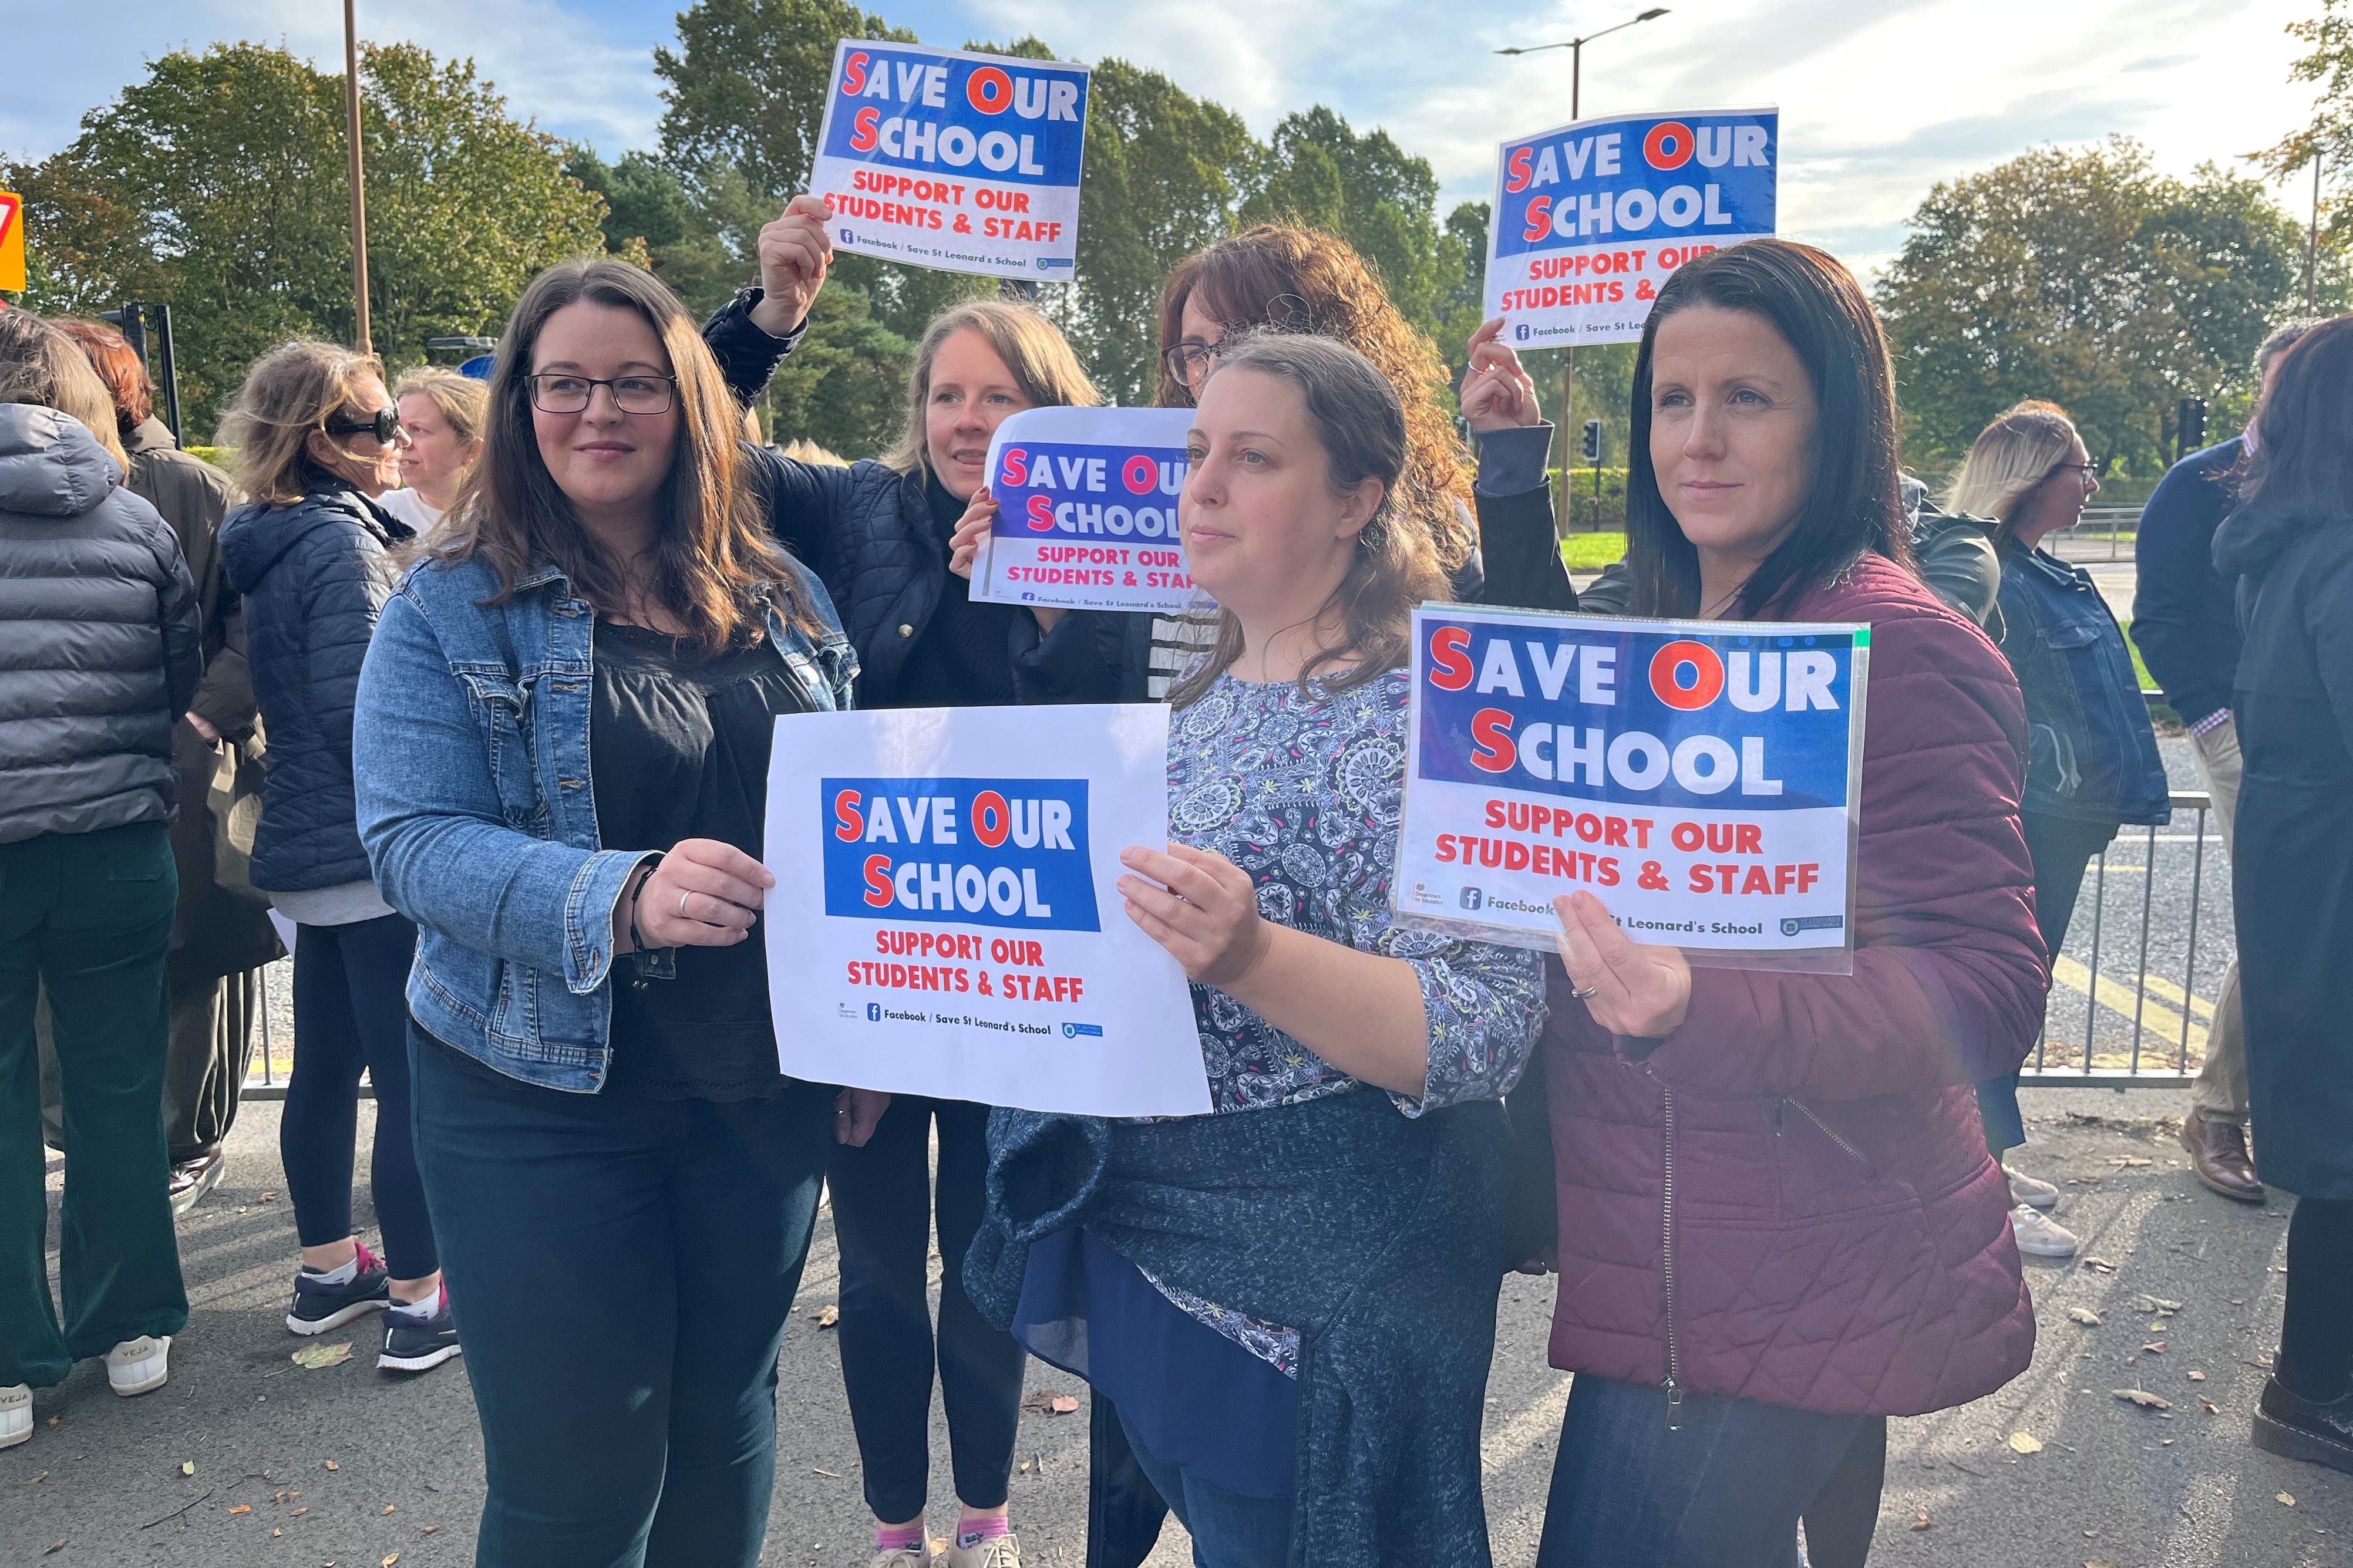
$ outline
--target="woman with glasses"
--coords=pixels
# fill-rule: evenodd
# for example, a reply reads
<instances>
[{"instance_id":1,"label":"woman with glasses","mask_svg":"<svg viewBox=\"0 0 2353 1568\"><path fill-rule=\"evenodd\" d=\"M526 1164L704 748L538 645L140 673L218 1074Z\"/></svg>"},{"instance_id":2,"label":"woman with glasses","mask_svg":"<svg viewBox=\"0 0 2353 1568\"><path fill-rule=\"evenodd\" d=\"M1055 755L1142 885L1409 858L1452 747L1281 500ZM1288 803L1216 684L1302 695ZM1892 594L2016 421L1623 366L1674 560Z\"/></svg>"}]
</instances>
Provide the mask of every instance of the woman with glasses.
<instances>
[{"instance_id":1,"label":"woman with glasses","mask_svg":"<svg viewBox=\"0 0 2353 1568\"><path fill-rule=\"evenodd\" d=\"M296 1334L322 1334L375 1310L385 1313L386 1339L377 1364L396 1371L426 1371L459 1353L413 1151L403 997L417 930L378 894L356 826L352 739L362 662L392 583L391 552L412 534L375 500L396 482L406 441L376 359L322 342L291 342L253 365L220 434L237 457L237 480L252 503L229 515L217 535L226 574L244 598L248 663L268 742L267 779L252 858L251 880L296 929L294 996L297 1052L281 1121L280 1149L302 1251L286 1324ZM353 1232L352 1188L359 1079L366 1072L377 1100L371 1189L385 1253L381 1260Z\"/></svg>"},{"instance_id":2,"label":"woman with glasses","mask_svg":"<svg viewBox=\"0 0 2353 1568\"><path fill-rule=\"evenodd\" d=\"M2028 400L1998 416L1976 439L1950 489L1944 510L1994 520L2000 568L1999 640L2026 698L2031 757L2021 816L2033 865L2038 925L2051 957L2060 952L2086 868L2124 824L2161 825L2170 820L2168 786L2126 638L2090 574L2042 548L2047 538L2074 526L2100 484L2084 443L2063 411L2048 402ZM2057 1188L2006 1166L2019 1248L2032 1257L2073 1257L2079 1240L2043 1212L2057 1203ZM1978 1085L1988 1145L1998 1160L2026 1141L2012 1073Z\"/></svg>"},{"instance_id":3,"label":"woman with glasses","mask_svg":"<svg viewBox=\"0 0 2353 1568\"><path fill-rule=\"evenodd\" d=\"M883 1101L780 1075L759 920L767 767L779 716L847 708L854 665L822 586L776 545L737 410L676 296L644 268L603 258L556 264L526 287L500 343L480 465L418 563L402 578L367 657L355 742L361 830L386 897L421 928L404 1018L416 1089L418 1165L448 1262L484 1442L487 1486L475 1560L489 1568L617 1563L749 1568L759 1560L773 1489L778 1347L812 1233L827 1152L838 1137L860 1138Z\"/></svg>"}]
</instances>

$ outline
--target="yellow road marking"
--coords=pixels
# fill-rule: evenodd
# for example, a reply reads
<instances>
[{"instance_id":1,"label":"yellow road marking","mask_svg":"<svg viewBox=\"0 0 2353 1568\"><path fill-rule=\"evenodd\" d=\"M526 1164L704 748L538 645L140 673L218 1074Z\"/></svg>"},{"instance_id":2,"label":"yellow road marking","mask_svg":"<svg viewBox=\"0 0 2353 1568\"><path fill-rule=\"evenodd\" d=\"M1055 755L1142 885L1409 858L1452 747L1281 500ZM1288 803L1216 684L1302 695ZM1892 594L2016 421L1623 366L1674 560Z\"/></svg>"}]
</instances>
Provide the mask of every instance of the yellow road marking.
<instances>
[{"instance_id":1,"label":"yellow road marking","mask_svg":"<svg viewBox=\"0 0 2353 1568\"><path fill-rule=\"evenodd\" d=\"M2080 994L2090 996L2100 1005L2127 1020L2134 1017L2137 1004L2145 1034L2170 1045L2183 1041L2185 1026L2189 1049L2203 1055L2208 1031L2195 1021L2186 1021L2179 1010L2146 994L2137 996L2134 990L2103 974L2094 979L2081 962L2063 954L2053 963L2053 980ZM2152 976L2144 976L2147 991L2162 997L2168 985ZM2211 1017L2212 1005L2192 996L2190 1012ZM2179 987L2170 987L2178 1000Z\"/></svg>"}]
</instances>

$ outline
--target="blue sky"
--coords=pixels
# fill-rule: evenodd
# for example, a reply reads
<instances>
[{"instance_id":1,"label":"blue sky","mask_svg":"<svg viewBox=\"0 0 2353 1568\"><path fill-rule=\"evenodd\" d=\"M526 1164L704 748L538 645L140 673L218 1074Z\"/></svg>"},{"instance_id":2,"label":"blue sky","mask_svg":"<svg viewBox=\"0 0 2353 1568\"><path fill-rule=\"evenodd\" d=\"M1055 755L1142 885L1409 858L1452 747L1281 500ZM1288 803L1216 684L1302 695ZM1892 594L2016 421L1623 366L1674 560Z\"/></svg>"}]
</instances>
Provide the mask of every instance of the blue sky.
<instances>
[{"instance_id":1,"label":"blue sky","mask_svg":"<svg viewBox=\"0 0 2353 1568\"><path fill-rule=\"evenodd\" d=\"M1934 184L2042 142L2084 142L2118 131L2142 138L2169 170L2232 161L2291 130L2310 104L2310 89L2287 86L2288 22L2318 10L2316 0L1683 0L1665 16L1592 45L1585 60L1585 112L1779 104L1784 119L1783 231L1826 245L1867 269L1897 247L1904 219ZM1322 100L1431 160L1451 202L1489 193L1494 142L1568 119L1567 52L1499 58L1492 50L1592 32L1647 7L1637 0L866 0L870 7L937 44L1035 32L1068 58L1125 57L1236 110L1261 134L1286 111ZM660 109L650 49L672 36L675 0L360 0L363 37L411 38L444 54L470 54L545 130L590 141L607 154L652 142ZM0 109L0 152L38 156L70 141L80 115L142 75L143 57L224 38L271 38L332 65L341 59L340 8L327 0L117 0L98 26L90 12L46 0L0 0L0 34L17 65ZM2283 193L2302 212L2303 189Z\"/></svg>"}]
</instances>

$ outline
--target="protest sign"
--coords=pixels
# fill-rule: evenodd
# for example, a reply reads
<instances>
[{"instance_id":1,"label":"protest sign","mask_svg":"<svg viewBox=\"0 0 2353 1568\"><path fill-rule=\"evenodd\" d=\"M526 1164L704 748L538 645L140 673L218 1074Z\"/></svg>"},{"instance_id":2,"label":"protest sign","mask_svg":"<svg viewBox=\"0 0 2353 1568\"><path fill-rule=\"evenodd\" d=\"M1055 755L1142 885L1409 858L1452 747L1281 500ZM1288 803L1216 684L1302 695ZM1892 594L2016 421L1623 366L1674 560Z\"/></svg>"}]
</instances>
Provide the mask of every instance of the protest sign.
<instances>
[{"instance_id":1,"label":"protest sign","mask_svg":"<svg viewBox=\"0 0 2353 1568\"><path fill-rule=\"evenodd\" d=\"M1021 411L1004 419L994 435L987 462L988 488L999 509L992 531L975 560L971 596L976 601L1083 609L1176 612L1200 602L1184 562L1177 516L1178 499L1189 468L1186 442L1194 415L1187 409L1050 407Z\"/></svg>"},{"instance_id":2,"label":"protest sign","mask_svg":"<svg viewBox=\"0 0 2353 1568\"><path fill-rule=\"evenodd\" d=\"M839 42L811 174L811 190L831 203L836 248L941 269L1000 277L1068 280L1073 274L1090 68L1081 65L976 54L903 44L844 39Z\"/></svg>"},{"instance_id":3,"label":"protest sign","mask_svg":"<svg viewBox=\"0 0 2353 1568\"><path fill-rule=\"evenodd\" d=\"M0 192L0 289L21 291L26 288L27 276L22 197L13 193Z\"/></svg>"},{"instance_id":4,"label":"protest sign","mask_svg":"<svg viewBox=\"0 0 2353 1568\"><path fill-rule=\"evenodd\" d=\"M1123 847L1166 843L1166 710L1157 704L809 713L777 720L769 777L765 862L776 879L763 920L781 1070L805 1080L1050 1111L1123 1116L1205 1114L1211 1107L1188 984L1177 963L1129 920L1116 887Z\"/></svg>"},{"instance_id":5,"label":"protest sign","mask_svg":"<svg viewBox=\"0 0 2353 1568\"><path fill-rule=\"evenodd\" d=\"M1638 341L1659 286L1681 265L1718 247L1775 233L1779 150L1777 109L1592 118L1501 145L1486 272L1485 314L1506 318L1508 340L1522 348Z\"/></svg>"},{"instance_id":6,"label":"protest sign","mask_svg":"<svg viewBox=\"0 0 2353 1568\"><path fill-rule=\"evenodd\" d=\"M1551 900L1580 889L1592 892L1635 941L1683 947L1693 963L1851 972L1855 840L1870 629L1863 625L1672 621L1542 615L1433 604L1417 610L1405 813L1393 899L1402 922L1518 945L1549 948L1559 928Z\"/></svg>"}]
</instances>

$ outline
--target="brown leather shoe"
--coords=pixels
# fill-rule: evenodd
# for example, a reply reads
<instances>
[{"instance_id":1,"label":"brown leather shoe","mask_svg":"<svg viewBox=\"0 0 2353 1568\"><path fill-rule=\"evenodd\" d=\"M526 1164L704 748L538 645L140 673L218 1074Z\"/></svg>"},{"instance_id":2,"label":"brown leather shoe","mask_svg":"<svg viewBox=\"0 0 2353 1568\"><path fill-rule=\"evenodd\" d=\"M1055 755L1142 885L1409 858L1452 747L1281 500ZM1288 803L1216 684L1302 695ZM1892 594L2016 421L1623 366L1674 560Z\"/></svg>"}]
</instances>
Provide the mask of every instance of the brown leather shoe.
<instances>
[{"instance_id":1,"label":"brown leather shoe","mask_svg":"<svg viewBox=\"0 0 2353 1568\"><path fill-rule=\"evenodd\" d=\"M2205 1118L2193 1112L2185 1118L2179 1140L2190 1155L2192 1168L2198 1179L2211 1189L2234 1200L2261 1204L2267 1192L2258 1176L2248 1152L2243 1127L2234 1122Z\"/></svg>"}]
</instances>

